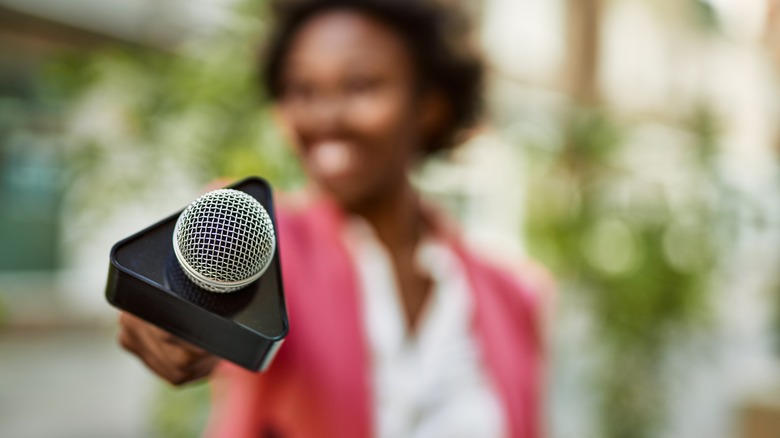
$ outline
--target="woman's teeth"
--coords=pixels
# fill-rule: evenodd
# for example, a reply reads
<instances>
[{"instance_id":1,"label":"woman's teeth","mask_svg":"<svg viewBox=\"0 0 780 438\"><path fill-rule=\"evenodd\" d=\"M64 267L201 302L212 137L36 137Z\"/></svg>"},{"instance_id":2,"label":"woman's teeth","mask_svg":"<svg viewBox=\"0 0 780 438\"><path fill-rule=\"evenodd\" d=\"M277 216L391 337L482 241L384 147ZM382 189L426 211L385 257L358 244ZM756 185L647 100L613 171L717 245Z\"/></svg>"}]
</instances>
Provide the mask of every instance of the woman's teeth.
<instances>
[{"instance_id":1,"label":"woman's teeth","mask_svg":"<svg viewBox=\"0 0 780 438\"><path fill-rule=\"evenodd\" d=\"M351 166L354 158L352 149L347 142L335 141L328 141L315 144L311 152L311 158L315 167L321 174L330 175L340 174L346 172Z\"/></svg>"}]
</instances>

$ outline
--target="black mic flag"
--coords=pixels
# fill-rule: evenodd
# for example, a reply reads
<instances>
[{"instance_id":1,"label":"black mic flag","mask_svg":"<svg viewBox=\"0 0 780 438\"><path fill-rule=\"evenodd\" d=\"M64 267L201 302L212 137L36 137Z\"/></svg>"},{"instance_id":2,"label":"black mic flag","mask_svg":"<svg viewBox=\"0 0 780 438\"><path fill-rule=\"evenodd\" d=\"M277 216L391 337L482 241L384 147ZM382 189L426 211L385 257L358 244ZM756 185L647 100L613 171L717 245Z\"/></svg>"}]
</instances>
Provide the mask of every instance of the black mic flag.
<instances>
[{"instance_id":1,"label":"black mic flag","mask_svg":"<svg viewBox=\"0 0 780 438\"><path fill-rule=\"evenodd\" d=\"M245 217L230 204L220 206L213 217L228 218L228 222L196 221L190 236L209 236L200 246L201 254L216 261L204 271L208 274L215 269L232 274L236 264L230 255L217 250L233 247L234 254L241 254L241 265L245 265L246 254L254 248L269 248L264 254L252 255L251 259L264 256L263 270L248 278L250 282L238 288L228 288L229 292L220 293L201 282L193 282L201 277L181 256L174 234L181 211L115 244L111 250L106 298L114 306L137 316L201 348L250 370L265 370L288 332L288 322L281 275L276 222L270 185L260 177L249 177L217 192L225 192L231 198L248 198L250 203L258 201L267 232L259 233L249 228ZM188 212L206 194L183 211Z\"/></svg>"}]
</instances>

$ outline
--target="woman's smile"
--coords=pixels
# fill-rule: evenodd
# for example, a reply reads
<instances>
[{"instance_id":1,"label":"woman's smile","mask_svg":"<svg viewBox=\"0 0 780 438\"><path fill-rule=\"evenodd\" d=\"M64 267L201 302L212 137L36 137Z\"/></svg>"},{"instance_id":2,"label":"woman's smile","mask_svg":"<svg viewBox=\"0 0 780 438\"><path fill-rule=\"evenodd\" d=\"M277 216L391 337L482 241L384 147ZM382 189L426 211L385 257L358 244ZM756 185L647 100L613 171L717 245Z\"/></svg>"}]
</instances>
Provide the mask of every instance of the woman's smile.
<instances>
[{"instance_id":1,"label":"woman's smile","mask_svg":"<svg viewBox=\"0 0 780 438\"><path fill-rule=\"evenodd\" d=\"M356 173L359 159L358 156L358 147L354 142L338 139L329 139L315 142L307 147L304 153L310 171L317 174L321 178L343 178Z\"/></svg>"}]
</instances>

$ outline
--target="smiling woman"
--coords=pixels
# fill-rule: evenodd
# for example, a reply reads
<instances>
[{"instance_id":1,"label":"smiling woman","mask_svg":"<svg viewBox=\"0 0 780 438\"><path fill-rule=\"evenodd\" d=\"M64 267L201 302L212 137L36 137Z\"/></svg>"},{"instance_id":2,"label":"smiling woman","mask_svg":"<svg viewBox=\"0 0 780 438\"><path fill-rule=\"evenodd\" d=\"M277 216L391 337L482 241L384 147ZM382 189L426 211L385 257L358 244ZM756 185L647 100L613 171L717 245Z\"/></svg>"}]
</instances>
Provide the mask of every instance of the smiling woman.
<instances>
[{"instance_id":1,"label":"smiling woman","mask_svg":"<svg viewBox=\"0 0 780 438\"><path fill-rule=\"evenodd\" d=\"M280 252L291 325L290 334L269 372L254 375L223 362L127 314L121 320L123 346L138 355L155 373L176 384L211 375L216 387L210 433L217 436L433 437L482 436L539 437L539 400L542 345L539 326L537 278L525 272L506 273L480 260L462 242L458 234L441 215L423 202L408 178L412 166L433 152L454 147L456 136L475 121L479 110L482 70L477 58L457 42L467 36L453 11L425 1L323 0L288 2L278 9L277 25L264 66L264 80L281 122L315 188L308 204L278 210Z\"/></svg>"},{"instance_id":2,"label":"smiling woman","mask_svg":"<svg viewBox=\"0 0 780 438\"><path fill-rule=\"evenodd\" d=\"M280 7L278 28L271 42L263 78L268 93L279 102L301 149L303 161L311 176L347 197L357 203L368 200L368 193L348 193L346 188L359 189L349 183L349 175L359 171L366 175L364 191L393 186L392 182L382 179L401 176L418 158L455 145L454 136L466 126L474 123L481 105L482 69L477 57L471 51L458 15L431 6L425 2L390 2L330 1ZM319 16L322 11L330 11L326 17Z\"/></svg>"}]
</instances>

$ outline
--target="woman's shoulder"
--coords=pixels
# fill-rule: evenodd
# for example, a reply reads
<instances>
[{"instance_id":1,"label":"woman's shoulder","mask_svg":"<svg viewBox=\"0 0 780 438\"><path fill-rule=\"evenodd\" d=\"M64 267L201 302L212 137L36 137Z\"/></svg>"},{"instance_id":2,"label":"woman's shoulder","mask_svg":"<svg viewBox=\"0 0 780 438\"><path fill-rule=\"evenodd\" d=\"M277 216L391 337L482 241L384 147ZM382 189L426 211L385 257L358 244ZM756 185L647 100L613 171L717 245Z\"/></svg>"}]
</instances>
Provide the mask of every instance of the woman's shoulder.
<instances>
[{"instance_id":1,"label":"woman's shoulder","mask_svg":"<svg viewBox=\"0 0 780 438\"><path fill-rule=\"evenodd\" d=\"M499 304L498 306L520 318L530 320L544 339L549 330L556 302L556 284L552 275L542 264L532 258L504 254L494 251L486 251L475 245L467 245L461 242L456 244L468 271L474 286L483 299L487 299Z\"/></svg>"},{"instance_id":2,"label":"woman's shoulder","mask_svg":"<svg viewBox=\"0 0 780 438\"><path fill-rule=\"evenodd\" d=\"M513 286L515 290L533 300L541 300L555 292L555 282L553 277L546 267L534 259L527 257L500 257L481 255L483 262L486 266L498 280Z\"/></svg>"},{"instance_id":3,"label":"woman's shoulder","mask_svg":"<svg viewBox=\"0 0 780 438\"><path fill-rule=\"evenodd\" d=\"M481 275L489 277L491 282L500 283L517 294L527 295L532 299L540 298L545 295L551 294L555 289L555 282L553 277L544 265L529 257L521 257L474 249L464 246L465 257L472 266L471 268L478 271Z\"/></svg>"},{"instance_id":4,"label":"woman's shoulder","mask_svg":"<svg viewBox=\"0 0 780 438\"><path fill-rule=\"evenodd\" d=\"M489 289L498 289L513 297L509 299L536 302L550 301L555 289L555 284L553 277L543 265L530 257L526 257L478 244L468 238L466 233L455 220L432 204L426 202L424 211L427 222L437 237L449 243L465 264L473 280L490 283Z\"/></svg>"}]
</instances>

